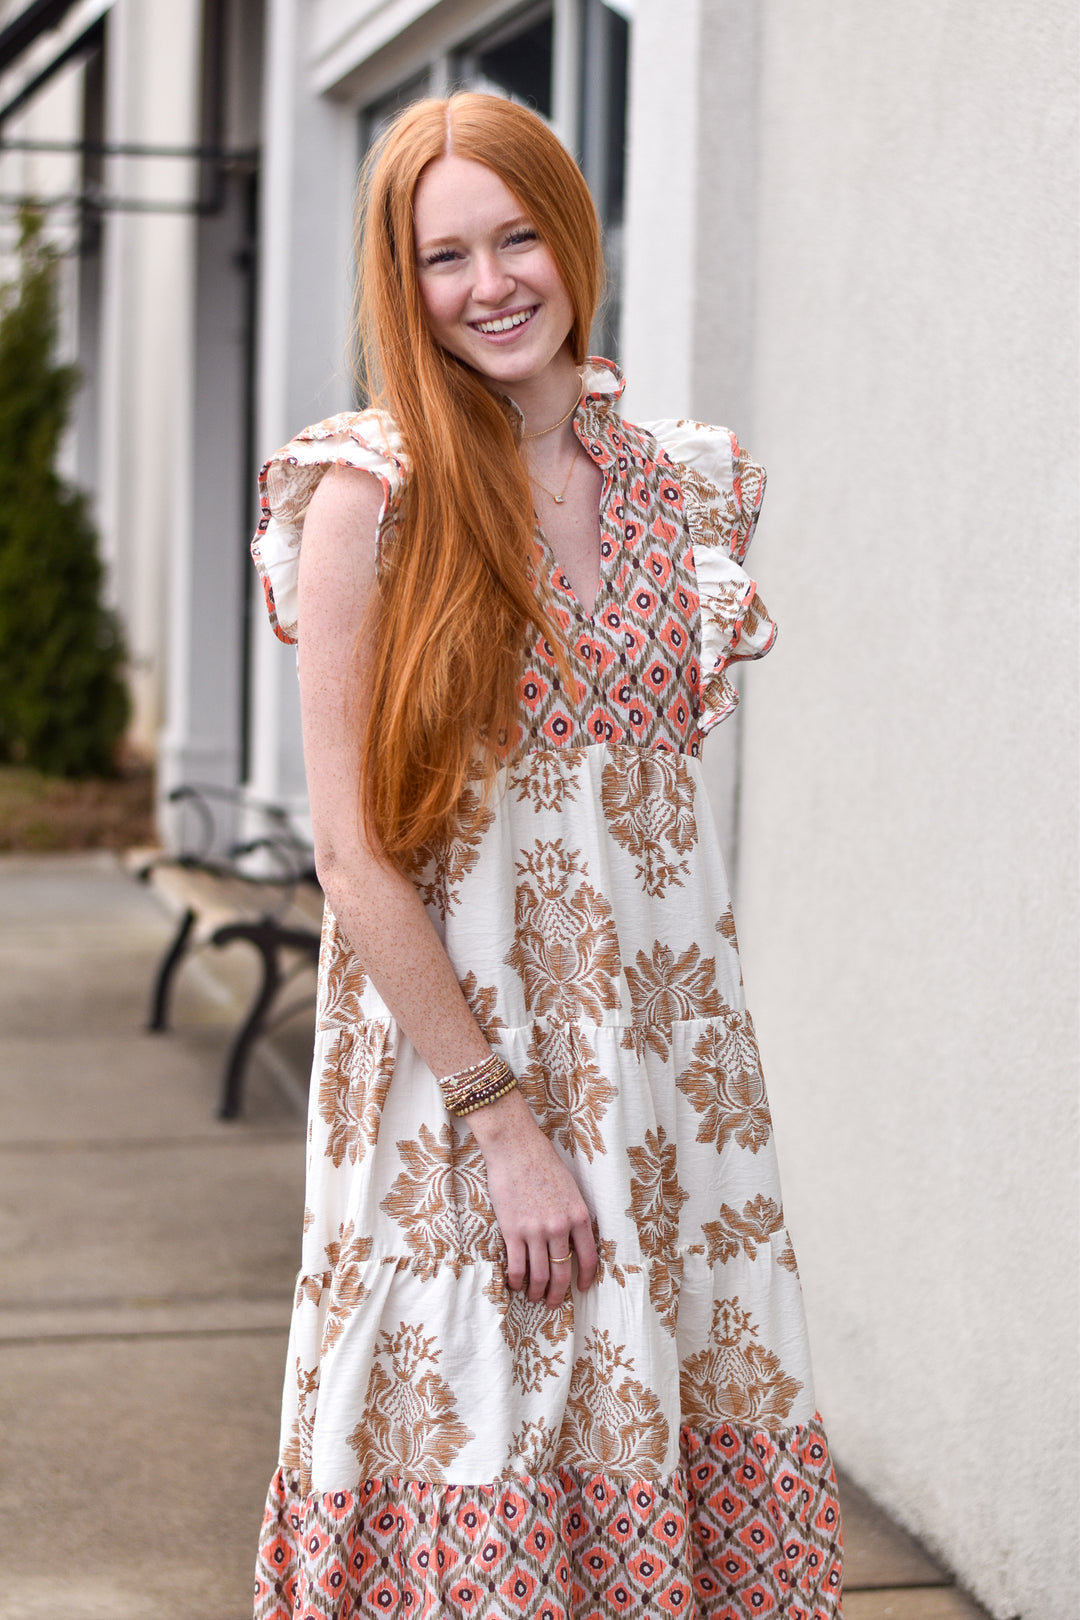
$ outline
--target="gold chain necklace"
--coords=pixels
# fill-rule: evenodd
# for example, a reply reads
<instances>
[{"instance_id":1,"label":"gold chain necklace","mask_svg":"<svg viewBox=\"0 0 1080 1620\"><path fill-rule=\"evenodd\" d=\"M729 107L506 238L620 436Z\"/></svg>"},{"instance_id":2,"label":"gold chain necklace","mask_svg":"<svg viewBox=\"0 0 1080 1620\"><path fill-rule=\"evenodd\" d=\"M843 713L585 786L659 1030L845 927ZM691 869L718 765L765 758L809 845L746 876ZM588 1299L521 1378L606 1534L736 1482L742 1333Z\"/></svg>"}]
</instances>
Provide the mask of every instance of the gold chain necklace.
<instances>
[{"instance_id":1,"label":"gold chain necklace","mask_svg":"<svg viewBox=\"0 0 1080 1620\"><path fill-rule=\"evenodd\" d=\"M584 396L584 385L582 384L581 391L565 415L545 429L522 434L522 442L546 436L565 424L578 408Z\"/></svg>"},{"instance_id":2,"label":"gold chain necklace","mask_svg":"<svg viewBox=\"0 0 1080 1620\"><path fill-rule=\"evenodd\" d=\"M578 460L580 447L576 443L561 493L557 494L550 490L537 479L534 475L530 474L530 481L551 498L557 506L564 503L569 482Z\"/></svg>"}]
</instances>

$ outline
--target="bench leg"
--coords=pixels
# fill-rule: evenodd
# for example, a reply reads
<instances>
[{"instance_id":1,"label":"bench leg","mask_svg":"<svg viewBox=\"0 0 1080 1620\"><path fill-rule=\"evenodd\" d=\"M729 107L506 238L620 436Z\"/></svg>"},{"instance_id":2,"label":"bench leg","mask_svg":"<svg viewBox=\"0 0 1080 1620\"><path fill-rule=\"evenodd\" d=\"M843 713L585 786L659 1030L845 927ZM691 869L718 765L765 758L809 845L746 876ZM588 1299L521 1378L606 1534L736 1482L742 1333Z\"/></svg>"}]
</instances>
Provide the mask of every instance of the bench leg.
<instances>
[{"instance_id":1,"label":"bench leg","mask_svg":"<svg viewBox=\"0 0 1080 1620\"><path fill-rule=\"evenodd\" d=\"M188 908L183 914L175 936L160 965L152 994L150 1012L147 1029L150 1033L167 1031L172 982L175 973L186 953L190 936L196 920L196 913Z\"/></svg>"},{"instance_id":2,"label":"bench leg","mask_svg":"<svg viewBox=\"0 0 1080 1620\"><path fill-rule=\"evenodd\" d=\"M219 930L214 937L215 944L224 944L237 937L246 939L260 952L263 968L262 982L245 1019L235 1037L227 1059L219 1115L222 1120L232 1120L238 1117L241 1108L243 1088L252 1045L262 1031L263 1025L280 988L281 980L278 958L277 930L248 927L233 930L229 928Z\"/></svg>"}]
</instances>

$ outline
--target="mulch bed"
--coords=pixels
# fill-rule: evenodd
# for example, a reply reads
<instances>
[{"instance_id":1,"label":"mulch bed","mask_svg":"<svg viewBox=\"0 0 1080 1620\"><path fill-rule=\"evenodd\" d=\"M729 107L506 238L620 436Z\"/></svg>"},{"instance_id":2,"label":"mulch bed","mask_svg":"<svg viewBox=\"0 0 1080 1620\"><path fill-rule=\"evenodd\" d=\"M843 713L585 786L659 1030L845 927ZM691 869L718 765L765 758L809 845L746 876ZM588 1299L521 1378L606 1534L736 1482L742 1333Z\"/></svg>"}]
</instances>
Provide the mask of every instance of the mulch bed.
<instances>
[{"instance_id":1,"label":"mulch bed","mask_svg":"<svg viewBox=\"0 0 1080 1620\"><path fill-rule=\"evenodd\" d=\"M112 779L70 780L46 777L24 766L0 766L0 852L34 853L97 849L119 850L156 843L153 771L135 767Z\"/></svg>"}]
</instances>

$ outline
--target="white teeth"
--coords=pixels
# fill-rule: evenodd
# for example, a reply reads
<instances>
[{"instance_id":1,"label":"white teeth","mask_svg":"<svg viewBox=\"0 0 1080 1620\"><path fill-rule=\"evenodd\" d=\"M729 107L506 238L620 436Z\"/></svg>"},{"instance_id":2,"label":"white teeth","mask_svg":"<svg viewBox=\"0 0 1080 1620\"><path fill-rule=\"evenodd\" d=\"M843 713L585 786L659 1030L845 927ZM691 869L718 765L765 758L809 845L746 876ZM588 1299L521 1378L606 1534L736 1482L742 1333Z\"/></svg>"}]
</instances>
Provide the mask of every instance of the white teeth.
<instances>
[{"instance_id":1,"label":"white teeth","mask_svg":"<svg viewBox=\"0 0 1080 1620\"><path fill-rule=\"evenodd\" d=\"M527 310L520 313L481 323L475 323L476 329L485 334L506 331L522 324L530 318L533 311Z\"/></svg>"}]
</instances>

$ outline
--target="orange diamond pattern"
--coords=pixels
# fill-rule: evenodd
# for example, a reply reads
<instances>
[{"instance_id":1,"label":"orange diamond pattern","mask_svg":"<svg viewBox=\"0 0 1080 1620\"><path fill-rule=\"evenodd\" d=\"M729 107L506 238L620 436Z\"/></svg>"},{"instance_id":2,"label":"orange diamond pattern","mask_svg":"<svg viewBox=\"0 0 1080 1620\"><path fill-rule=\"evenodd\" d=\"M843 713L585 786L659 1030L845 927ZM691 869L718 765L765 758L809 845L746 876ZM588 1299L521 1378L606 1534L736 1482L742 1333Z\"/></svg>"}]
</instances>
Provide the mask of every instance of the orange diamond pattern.
<instances>
[{"instance_id":1,"label":"orange diamond pattern","mask_svg":"<svg viewBox=\"0 0 1080 1620\"><path fill-rule=\"evenodd\" d=\"M793 1620L836 1620L841 1611L841 1544L835 1480L820 1420L777 1434L725 1425L709 1436L683 1429L681 1467L668 1481L623 1481L570 1469L478 1487L376 1479L353 1491L299 1498L296 1475L278 1470L268 1500L255 1584L255 1620L422 1620L654 1620L667 1616L704 1620L745 1620L761 1615Z\"/></svg>"},{"instance_id":2,"label":"orange diamond pattern","mask_svg":"<svg viewBox=\"0 0 1080 1620\"><path fill-rule=\"evenodd\" d=\"M537 746L561 747L613 742L697 754L700 747L700 612L692 545L684 511L682 491L670 459L648 432L625 423L604 403L588 400L577 429L583 449L605 477L600 513L601 572L599 593L590 613L586 613L538 533L536 564L552 613L564 630L579 691L571 696L562 688L551 647L541 638L528 654L520 688L519 726L510 753Z\"/></svg>"}]
</instances>

